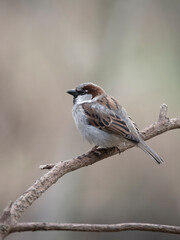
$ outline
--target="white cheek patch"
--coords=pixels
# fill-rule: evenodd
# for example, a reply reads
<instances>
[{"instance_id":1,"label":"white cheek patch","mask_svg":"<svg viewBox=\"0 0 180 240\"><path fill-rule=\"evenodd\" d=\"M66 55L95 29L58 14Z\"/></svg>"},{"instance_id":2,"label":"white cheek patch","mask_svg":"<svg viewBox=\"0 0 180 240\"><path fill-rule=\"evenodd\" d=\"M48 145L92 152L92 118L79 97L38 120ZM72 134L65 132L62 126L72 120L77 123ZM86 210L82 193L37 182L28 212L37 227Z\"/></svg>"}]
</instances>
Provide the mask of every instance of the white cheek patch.
<instances>
[{"instance_id":1,"label":"white cheek patch","mask_svg":"<svg viewBox=\"0 0 180 240\"><path fill-rule=\"evenodd\" d=\"M92 99L92 95L90 94L83 94L85 95L80 95L76 98L76 102L77 104L81 104L89 101Z\"/></svg>"}]
</instances>

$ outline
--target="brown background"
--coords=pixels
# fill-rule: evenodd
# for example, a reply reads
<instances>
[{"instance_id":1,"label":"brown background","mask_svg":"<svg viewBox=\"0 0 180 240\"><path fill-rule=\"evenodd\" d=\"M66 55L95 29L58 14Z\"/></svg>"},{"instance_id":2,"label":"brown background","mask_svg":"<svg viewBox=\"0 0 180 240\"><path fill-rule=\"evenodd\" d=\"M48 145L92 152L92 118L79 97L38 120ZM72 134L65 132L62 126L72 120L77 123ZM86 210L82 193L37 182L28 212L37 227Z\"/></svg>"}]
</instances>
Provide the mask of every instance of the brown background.
<instances>
[{"instance_id":1,"label":"brown background","mask_svg":"<svg viewBox=\"0 0 180 240\"><path fill-rule=\"evenodd\" d=\"M44 173L38 169L40 164L55 163L60 160L66 160L87 151L91 147L81 137L75 127L71 114L72 98L66 94L66 90L70 89L85 81L91 81L100 85L109 93L118 99L138 125L140 129L157 120L160 105L165 102L169 108L168 115L174 117L180 114L180 24L180 0L125 0L86 0L37 1L0 0L0 163L0 211L4 208L9 200L14 200ZM90 223L145 222L180 225L180 160L179 153L180 133L177 129L157 137L147 142L159 153L165 161L165 165L159 166L141 151L135 148L128 151L119 156L112 157L87 168L76 171L64 177L29 208L20 221L40 221ZM89 239L99 240L112 239L130 240L155 239L177 240L179 236L141 232L107 233L89 233L55 232L45 233L16 233L8 237L9 240L34 239L70 240Z\"/></svg>"}]
</instances>

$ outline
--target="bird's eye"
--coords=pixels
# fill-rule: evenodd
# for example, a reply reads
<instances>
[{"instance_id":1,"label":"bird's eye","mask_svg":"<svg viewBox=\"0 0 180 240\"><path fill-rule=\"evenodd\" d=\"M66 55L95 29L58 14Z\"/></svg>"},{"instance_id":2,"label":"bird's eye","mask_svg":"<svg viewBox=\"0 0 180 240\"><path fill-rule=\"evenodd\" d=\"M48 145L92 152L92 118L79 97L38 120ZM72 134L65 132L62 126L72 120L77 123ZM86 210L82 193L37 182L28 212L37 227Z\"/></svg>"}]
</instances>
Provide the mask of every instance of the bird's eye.
<instances>
[{"instance_id":1,"label":"bird's eye","mask_svg":"<svg viewBox=\"0 0 180 240\"><path fill-rule=\"evenodd\" d=\"M78 94L79 95L83 95L87 93L87 91L82 89L76 89L76 90Z\"/></svg>"}]
</instances>

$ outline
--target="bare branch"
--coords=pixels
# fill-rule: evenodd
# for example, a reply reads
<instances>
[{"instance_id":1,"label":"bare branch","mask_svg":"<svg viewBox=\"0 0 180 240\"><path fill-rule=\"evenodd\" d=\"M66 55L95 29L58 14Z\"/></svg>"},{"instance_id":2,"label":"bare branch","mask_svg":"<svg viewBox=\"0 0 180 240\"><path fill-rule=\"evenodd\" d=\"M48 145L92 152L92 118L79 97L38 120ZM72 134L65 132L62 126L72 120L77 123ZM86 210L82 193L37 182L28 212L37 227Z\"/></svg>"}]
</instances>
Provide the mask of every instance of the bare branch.
<instances>
[{"instance_id":1,"label":"bare branch","mask_svg":"<svg viewBox=\"0 0 180 240\"><path fill-rule=\"evenodd\" d=\"M0 218L0 239L2 239L10 233L17 231L19 226L19 232L24 225L24 229L29 229L29 230L21 230L24 231L29 231L31 227L33 226L32 230L35 231L38 223L29 223L17 223L17 221L21 216L23 212L51 186L56 183L59 178L68 173L83 167L88 166L97 162L105 158L107 158L116 154L120 152L116 147L112 148L99 148L96 150L92 150L80 156L76 157L72 159L57 163L56 165L52 164L48 164L40 167L43 169L51 169L39 179L28 189L13 203L11 203ZM66 228L58 230L77 230L69 227L75 226L80 228L84 226L91 229L96 229L96 227L99 227L99 232L103 225L106 227L106 231L114 226L118 227L120 229L117 231L132 230L140 230L179 233L179 227L162 225L146 224L138 224L133 223L129 224L102 225L76 224L64 224L57 225L60 226L66 226ZM160 109L159 120L142 131L141 132L142 137L147 140L158 135L170 130L180 128L180 117L170 119L166 117L167 111L167 106L163 104ZM120 146L120 150L121 153L128 149L133 147L134 145L131 143L124 142L124 144ZM56 229L46 229L47 225L46 223L39 223L39 224L44 226L44 230L54 230ZM57 226L55 223L54 226Z\"/></svg>"},{"instance_id":2,"label":"bare branch","mask_svg":"<svg viewBox=\"0 0 180 240\"><path fill-rule=\"evenodd\" d=\"M28 189L12 204L11 209L11 215L14 220L18 220L21 216L24 211L38 198L51 186L60 178L64 175L70 172L78 169L95 163L105 158L107 158L116 154L119 153L118 149L114 147L115 148L101 148L95 151L90 151L80 156L74 158L70 160L62 161L54 165L48 164L49 168L53 167L50 171L45 174L39 179ZM173 129L180 128L180 117L171 119L165 118L163 117L166 115L165 106L164 104L160 109L161 113L160 114L162 120L158 121L141 131L142 137L146 140ZM120 146L120 152L123 152L128 149L133 147L134 145L130 143L125 142L124 144ZM45 169L46 165L43 168Z\"/></svg>"},{"instance_id":3,"label":"bare branch","mask_svg":"<svg viewBox=\"0 0 180 240\"><path fill-rule=\"evenodd\" d=\"M159 232L176 234L180 234L180 227L176 226L164 225L155 224L143 223L131 223L111 224L85 224L65 223L48 223L35 222L31 223L19 223L11 228L10 233L16 232L35 231L72 231L93 232L111 232L132 231L144 231Z\"/></svg>"},{"instance_id":4,"label":"bare branch","mask_svg":"<svg viewBox=\"0 0 180 240\"><path fill-rule=\"evenodd\" d=\"M107 149L98 149L98 155L95 151L90 151L83 155L66 161L57 163L50 171L45 174L39 179L28 189L12 204L11 211L11 216L16 220L18 220L27 207L28 207L38 198L52 185L57 182L57 180L67 173L75 170L92 164L103 159L113 155L117 153L119 151L115 148Z\"/></svg>"},{"instance_id":5,"label":"bare branch","mask_svg":"<svg viewBox=\"0 0 180 240\"><path fill-rule=\"evenodd\" d=\"M54 164L44 164L46 165L41 165L38 167L42 170L48 169L52 169L54 166Z\"/></svg>"},{"instance_id":6,"label":"bare branch","mask_svg":"<svg viewBox=\"0 0 180 240\"><path fill-rule=\"evenodd\" d=\"M167 112L168 108L166 104L162 104L160 107L160 110L158 122L159 120L160 122L166 120L167 116Z\"/></svg>"}]
</instances>

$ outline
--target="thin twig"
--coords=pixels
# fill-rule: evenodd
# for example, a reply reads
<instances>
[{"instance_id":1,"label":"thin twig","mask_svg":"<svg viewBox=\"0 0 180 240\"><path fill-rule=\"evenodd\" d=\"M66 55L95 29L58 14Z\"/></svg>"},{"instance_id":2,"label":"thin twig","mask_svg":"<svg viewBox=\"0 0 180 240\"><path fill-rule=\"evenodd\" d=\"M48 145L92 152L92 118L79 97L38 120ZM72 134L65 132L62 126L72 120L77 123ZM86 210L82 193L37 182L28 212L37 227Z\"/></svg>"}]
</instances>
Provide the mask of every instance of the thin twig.
<instances>
[{"instance_id":1,"label":"thin twig","mask_svg":"<svg viewBox=\"0 0 180 240\"><path fill-rule=\"evenodd\" d=\"M35 222L29 223L31 222L27 223L19 223L17 224L11 228L10 233L16 232L35 231L72 231L93 232L111 232L132 231L144 231L159 232L176 234L180 234L180 227L176 226L164 225L157 224L141 223L131 223L111 224L85 224L65 223L47 223Z\"/></svg>"},{"instance_id":2,"label":"thin twig","mask_svg":"<svg viewBox=\"0 0 180 240\"><path fill-rule=\"evenodd\" d=\"M160 107L160 110L158 122L159 120L160 122L166 120L167 116L167 114L168 106L166 104L162 104Z\"/></svg>"}]
</instances>

